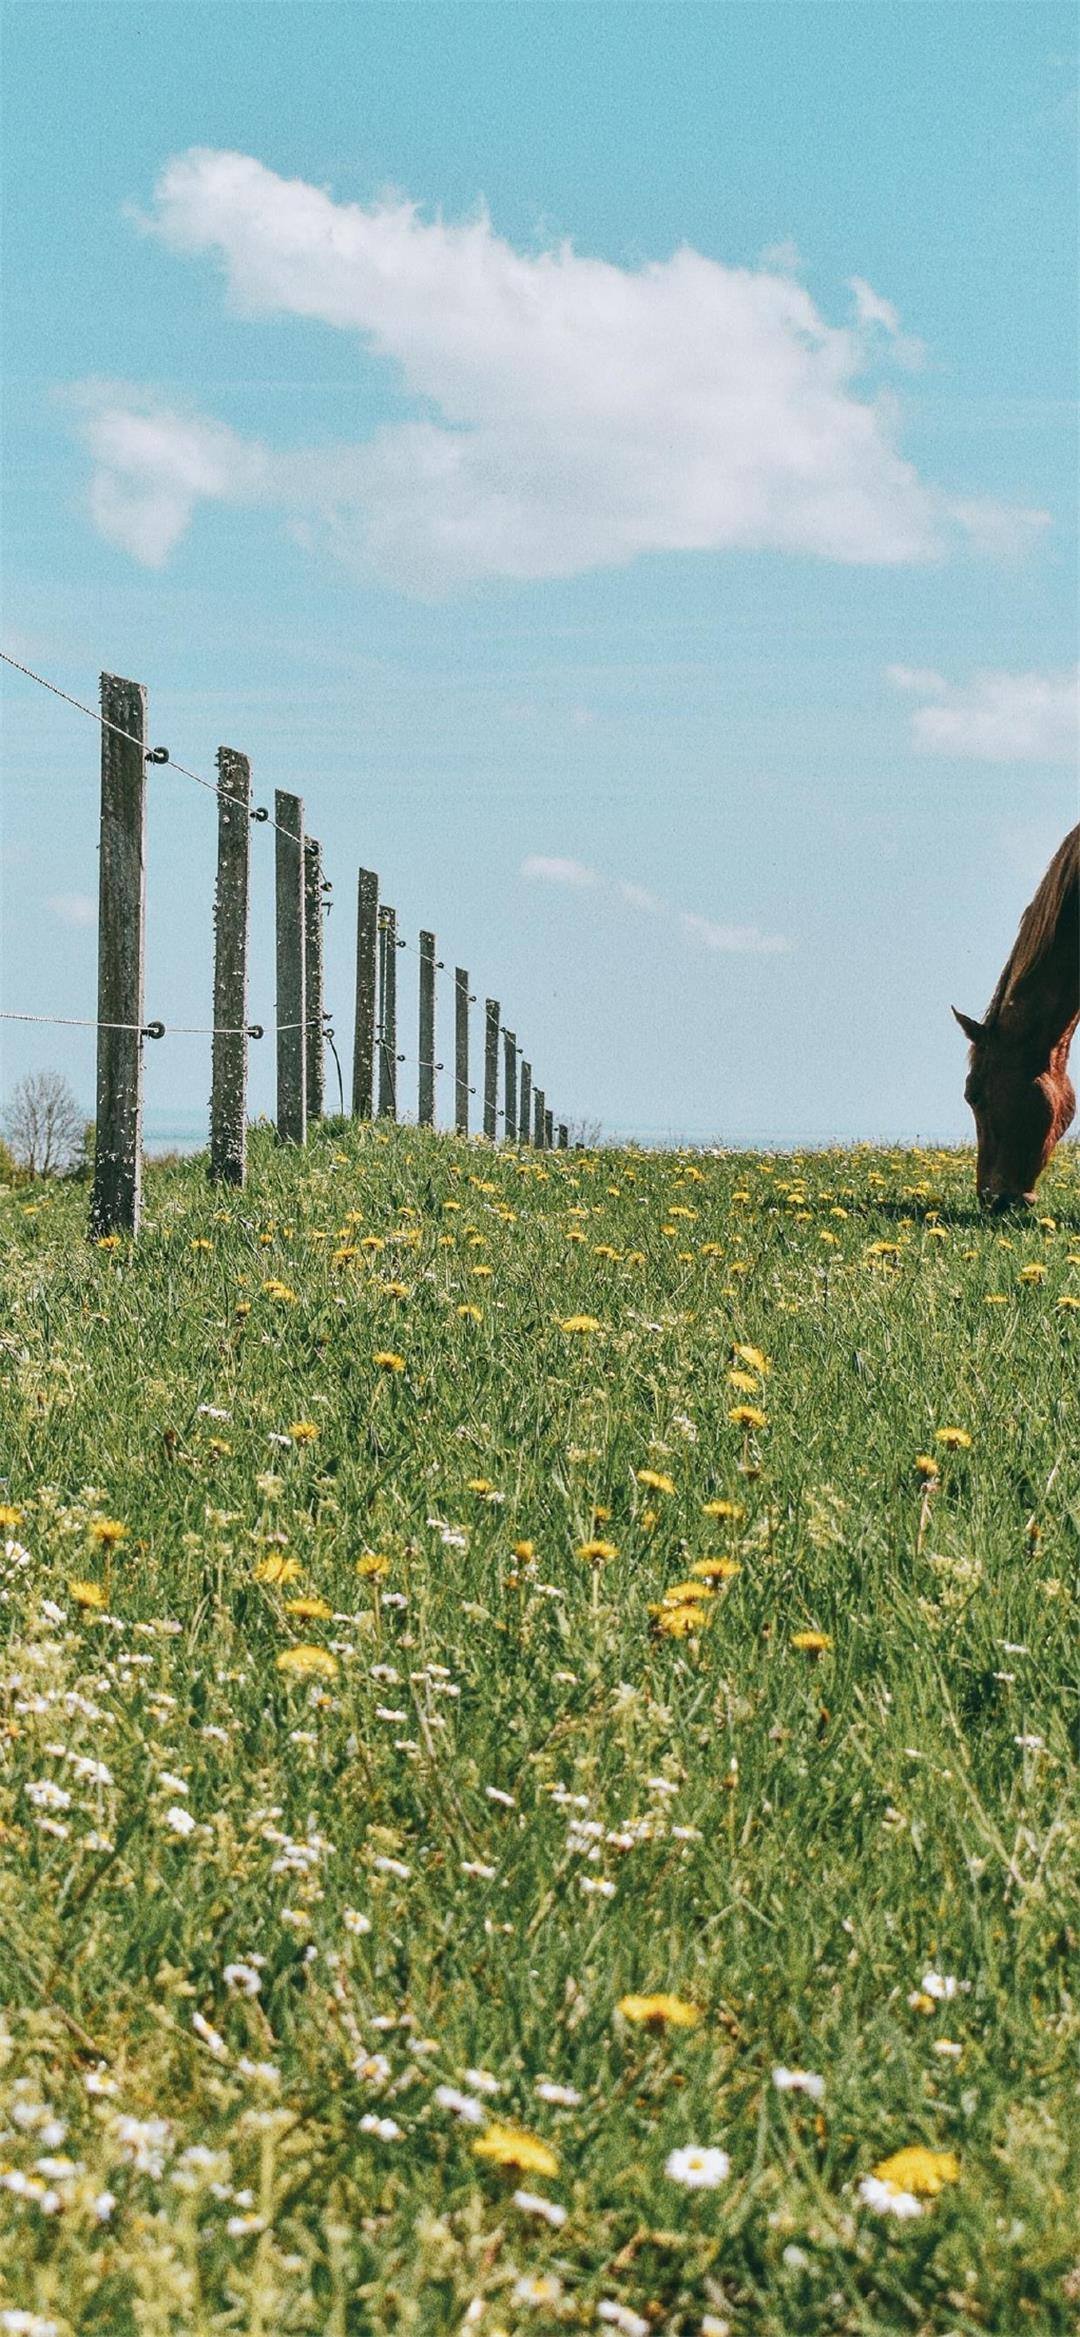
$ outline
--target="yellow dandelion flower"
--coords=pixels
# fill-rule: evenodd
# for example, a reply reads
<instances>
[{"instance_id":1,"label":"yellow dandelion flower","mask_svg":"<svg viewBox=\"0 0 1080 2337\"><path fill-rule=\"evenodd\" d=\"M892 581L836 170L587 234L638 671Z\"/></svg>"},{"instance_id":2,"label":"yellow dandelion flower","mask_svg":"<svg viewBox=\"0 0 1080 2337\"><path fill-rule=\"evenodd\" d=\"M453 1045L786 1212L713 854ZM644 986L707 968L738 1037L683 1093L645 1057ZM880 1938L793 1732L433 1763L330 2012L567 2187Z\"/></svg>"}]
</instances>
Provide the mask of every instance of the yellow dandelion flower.
<instances>
[{"instance_id":1,"label":"yellow dandelion flower","mask_svg":"<svg viewBox=\"0 0 1080 2337\"><path fill-rule=\"evenodd\" d=\"M270 1552L258 1561L253 1570L253 1580L260 1583L275 1584L285 1584L298 1579L303 1571L298 1559L280 1552Z\"/></svg>"},{"instance_id":2,"label":"yellow dandelion flower","mask_svg":"<svg viewBox=\"0 0 1080 2337\"><path fill-rule=\"evenodd\" d=\"M618 1549L614 1543L596 1537L578 1546L577 1555L583 1562L600 1563L615 1559L618 1555Z\"/></svg>"},{"instance_id":3,"label":"yellow dandelion flower","mask_svg":"<svg viewBox=\"0 0 1080 2337\"><path fill-rule=\"evenodd\" d=\"M231 1455L234 1449L231 1443L219 1436L212 1436L208 1439L207 1450L218 1457L226 1457Z\"/></svg>"},{"instance_id":4,"label":"yellow dandelion flower","mask_svg":"<svg viewBox=\"0 0 1080 2337\"><path fill-rule=\"evenodd\" d=\"M386 1281L382 1286L385 1293L401 1300L407 1299L410 1295L409 1287L399 1281Z\"/></svg>"},{"instance_id":5,"label":"yellow dandelion flower","mask_svg":"<svg viewBox=\"0 0 1080 2337\"><path fill-rule=\"evenodd\" d=\"M297 1303L297 1293L289 1286L283 1282L272 1278L263 1283L264 1293L272 1299L280 1303L293 1304Z\"/></svg>"},{"instance_id":6,"label":"yellow dandelion flower","mask_svg":"<svg viewBox=\"0 0 1080 2337\"><path fill-rule=\"evenodd\" d=\"M248 1301L242 1301L237 1304L234 1310L234 1318L239 1321L245 1320L251 1314L251 1303Z\"/></svg>"},{"instance_id":7,"label":"yellow dandelion flower","mask_svg":"<svg viewBox=\"0 0 1080 2337\"><path fill-rule=\"evenodd\" d=\"M118 1234L112 1233L98 1239L95 1246L100 1250L108 1252L116 1250L120 1245L120 1238Z\"/></svg>"},{"instance_id":8,"label":"yellow dandelion flower","mask_svg":"<svg viewBox=\"0 0 1080 2337\"><path fill-rule=\"evenodd\" d=\"M733 1345L732 1355L761 1376L767 1375L771 1369L769 1361L760 1349L755 1346L743 1343Z\"/></svg>"},{"instance_id":9,"label":"yellow dandelion flower","mask_svg":"<svg viewBox=\"0 0 1080 2337\"><path fill-rule=\"evenodd\" d=\"M652 1490L667 1494L674 1494L676 1490L674 1482L666 1473L647 1467L640 1467L634 1472L637 1483Z\"/></svg>"},{"instance_id":10,"label":"yellow dandelion flower","mask_svg":"<svg viewBox=\"0 0 1080 2337\"><path fill-rule=\"evenodd\" d=\"M87 1580L70 1580L67 1585L69 1594L78 1608L86 1610L103 1610L106 1603L105 1593L102 1585L96 1582Z\"/></svg>"},{"instance_id":11,"label":"yellow dandelion flower","mask_svg":"<svg viewBox=\"0 0 1080 2337\"><path fill-rule=\"evenodd\" d=\"M705 1581L734 1579L741 1571L740 1562L726 1557L717 1556L700 1559L692 1564L691 1573Z\"/></svg>"},{"instance_id":12,"label":"yellow dandelion flower","mask_svg":"<svg viewBox=\"0 0 1080 2337\"><path fill-rule=\"evenodd\" d=\"M1044 1279L1047 1271L1046 1266L1041 1263L1032 1263L1020 1268L1018 1278L1021 1282L1030 1283L1037 1283Z\"/></svg>"},{"instance_id":13,"label":"yellow dandelion flower","mask_svg":"<svg viewBox=\"0 0 1080 2337\"><path fill-rule=\"evenodd\" d=\"M376 1351L372 1358L374 1364L378 1367L394 1374L401 1374L406 1368L406 1363L404 1357L389 1351Z\"/></svg>"},{"instance_id":14,"label":"yellow dandelion flower","mask_svg":"<svg viewBox=\"0 0 1080 2337\"><path fill-rule=\"evenodd\" d=\"M366 1553L355 1562L355 1572L361 1579L385 1577L390 1571L391 1561L385 1554Z\"/></svg>"},{"instance_id":15,"label":"yellow dandelion flower","mask_svg":"<svg viewBox=\"0 0 1080 2337\"><path fill-rule=\"evenodd\" d=\"M294 1617L311 1620L327 1620L331 1618L333 1610L329 1603L319 1595L297 1597L284 1601L284 1611Z\"/></svg>"},{"instance_id":16,"label":"yellow dandelion flower","mask_svg":"<svg viewBox=\"0 0 1080 2337\"><path fill-rule=\"evenodd\" d=\"M708 1578L697 1575L670 1585L663 1593L660 1609L710 1599L713 1595Z\"/></svg>"},{"instance_id":17,"label":"yellow dandelion flower","mask_svg":"<svg viewBox=\"0 0 1080 2337\"><path fill-rule=\"evenodd\" d=\"M492 1481L484 1477L476 1477L467 1481L467 1490L484 1497L489 1496L495 1489Z\"/></svg>"},{"instance_id":18,"label":"yellow dandelion flower","mask_svg":"<svg viewBox=\"0 0 1080 2337\"><path fill-rule=\"evenodd\" d=\"M753 1394L757 1392L758 1386L758 1380L755 1375L738 1368L728 1370L727 1376L729 1384L738 1391L745 1394Z\"/></svg>"},{"instance_id":19,"label":"yellow dandelion flower","mask_svg":"<svg viewBox=\"0 0 1080 2337\"><path fill-rule=\"evenodd\" d=\"M315 1441L319 1434L318 1425L308 1420L298 1420L289 1425L287 1433L294 1443L303 1444Z\"/></svg>"},{"instance_id":20,"label":"yellow dandelion flower","mask_svg":"<svg viewBox=\"0 0 1080 2337\"><path fill-rule=\"evenodd\" d=\"M634 2024L659 2029L668 2027L689 2028L697 2026L704 2016L701 2008L694 2003L663 1992L652 1994L630 1994L620 1999L617 2008L624 2019Z\"/></svg>"},{"instance_id":21,"label":"yellow dandelion flower","mask_svg":"<svg viewBox=\"0 0 1080 2337\"><path fill-rule=\"evenodd\" d=\"M653 1629L660 1635L677 1638L694 1636L710 1624L711 1616L699 1597L670 1605L663 1603L657 1608L650 1609Z\"/></svg>"},{"instance_id":22,"label":"yellow dandelion flower","mask_svg":"<svg viewBox=\"0 0 1080 2337\"><path fill-rule=\"evenodd\" d=\"M88 1528L89 1538L96 1544L107 1549L114 1549L127 1536L128 1530L126 1524L110 1517L100 1517L91 1521Z\"/></svg>"},{"instance_id":23,"label":"yellow dandelion flower","mask_svg":"<svg viewBox=\"0 0 1080 2337\"><path fill-rule=\"evenodd\" d=\"M831 1649L832 1641L829 1635L817 1630L804 1630L793 1634L790 1644L794 1649L815 1657Z\"/></svg>"},{"instance_id":24,"label":"yellow dandelion flower","mask_svg":"<svg viewBox=\"0 0 1080 2337\"><path fill-rule=\"evenodd\" d=\"M1060 1297L1057 1302L1058 1309L1065 1311L1080 1311L1080 1297L1071 1294L1067 1294Z\"/></svg>"},{"instance_id":25,"label":"yellow dandelion flower","mask_svg":"<svg viewBox=\"0 0 1080 2337\"><path fill-rule=\"evenodd\" d=\"M745 1513L742 1505L727 1498L719 1498L705 1503L702 1514L712 1518L723 1518L735 1521L742 1519Z\"/></svg>"},{"instance_id":26,"label":"yellow dandelion flower","mask_svg":"<svg viewBox=\"0 0 1080 2337\"><path fill-rule=\"evenodd\" d=\"M586 1314L577 1314L561 1320L559 1327L566 1333L589 1333L601 1330L601 1324L598 1319Z\"/></svg>"},{"instance_id":27,"label":"yellow dandelion flower","mask_svg":"<svg viewBox=\"0 0 1080 2337\"><path fill-rule=\"evenodd\" d=\"M329 1651L316 1645L300 1644L285 1649L275 1658L276 1669L286 1676L299 1679L318 1678L334 1679L337 1675L338 1667L336 1659Z\"/></svg>"},{"instance_id":28,"label":"yellow dandelion flower","mask_svg":"<svg viewBox=\"0 0 1080 2337\"><path fill-rule=\"evenodd\" d=\"M0 1504L0 1530L11 1530L17 1528L22 1522L22 1512L15 1506L8 1504Z\"/></svg>"},{"instance_id":29,"label":"yellow dandelion flower","mask_svg":"<svg viewBox=\"0 0 1080 2337\"><path fill-rule=\"evenodd\" d=\"M472 2144L474 2154L500 2167L535 2175L553 2177L558 2173L559 2163L555 2152L538 2137L525 2129L496 2121Z\"/></svg>"},{"instance_id":30,"label":"yellow dandelion flower","mask_svg":"<svg viewBox=\"0 0 1080 2337\"><path fill-rule=\"evenodd\" d=\"M924 1480L931 1480L937 1478L939 1474L939 1465L935 1456L929 1454L921 1453L915 1456L915 1468L920 1477Z\"/></svg>"},{"instance_id":31,"label":"yellow dandelion flower","mask_svg":"<svg viewBox=\"0 0 1080 2337\"><path fill-rule=\"evenodd\" d=\"M992 1293L984 1295L984 1303L988 1305L1004 1305L1008 1304L1008 1299L1007 1294L999 1293Z\"/></svg>"},{"instance_id":32,"label":"yellow dandelion flower","mask_svg":"<svg viewBox=\"0 0 1080 2337\"><path fill-rule=\"evenodd\" d=\"M950 1450L968 1450L972 1444L972 1437L967 1431L958 1427L946 1426L935 1430L935 1440Z\"/></svg>"},{"instance_id":33,"label":"yellow dandelion flower","mask_svg":"<svg viewBox=\"0 0 1080 2337\"><path fill-rule=\"evenodd\" d=\"M728 1417L736 1425L748 1428L763 1429L767 1424L767 1417L762 1410L749 1404L739 1404L729 1409Z\"/></svg>"},{"instance_id":34,"label":"yellow dandelion flower","mask_svg":"<svg viewBox=\"0 0 1080 2337\"><path fill-rule=\"evenodd\" d=\"M960 2168L958 2159L953 2152L932 2150L922 2145L912 2145L900 2149L874 2167L874 2176L897 2192L909 2192L918 2197L932 2197L959 2180Z\"/></svg>"},{"instance_id":35,"label":"yellow dandelion flower","mask_svg":"<svg viewBox=\"0 0 1080 2337\"><path fill-rule=\"evenodd\" d=\"M458 1316L480 1323L484 1320L481 1309L473 1303L458 1304L457 1311Z\"/></svg>"},{"instance_id":36,"label":"yellow dandelion flower","mask_svg":"<svg viewBox=\"0 0 1080 2337\"><path fill-rule=\"evenodd\" d=\"M491 1278L494 1274L494 1269L490 1264L482 1263L474 1266L469 1270L472 1276L478 1278Z\"/></svg>"},{"instance_id":37,"label":"yellow dandelion flower","mask_svg":"<svg viewBox=\"0 0 1080 2337\"><path fill-rule=\"evenodd\" d=\"M594 1526L610 1521L612 1514L611 1508L601 1504L594 1504L592 1512L592 1521Z\"/></svg>"},{"instance_id":38,"label":"yellow dandelion flower","mask_svg":"<svg viewBox=\"0 0 1080 2337\"><path fill-rule=\"evenodd\" d=\"M524 1539L514 1543L512 1547L512 1555L521 1562L528 1562L534 1559L536 1554L534 1541L528 1539Z\"/></svg>"}]
</instances>

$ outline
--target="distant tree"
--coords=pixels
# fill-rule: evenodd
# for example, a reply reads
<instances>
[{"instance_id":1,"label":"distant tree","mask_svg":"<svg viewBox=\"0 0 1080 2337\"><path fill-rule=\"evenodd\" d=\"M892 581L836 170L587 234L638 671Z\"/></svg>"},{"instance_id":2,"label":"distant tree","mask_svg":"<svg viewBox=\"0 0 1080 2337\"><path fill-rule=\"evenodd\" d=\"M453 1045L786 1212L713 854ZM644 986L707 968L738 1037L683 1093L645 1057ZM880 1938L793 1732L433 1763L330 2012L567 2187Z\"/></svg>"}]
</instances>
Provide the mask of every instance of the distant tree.
<instances>
[{"instance_id":1,"label":"distant tree","mask_svg":"<svg viewBox=\"0 0 1080 2337\"><path fill-rule=\"evenodd\" d=\"M43 1070L26 1074L17 1084L3 1116L3 1130L16 1164L32 1176L44 1177L62 1175L77 1161L83 1147L85 1122L67 1081L58 1072Z\"/></svg>"}]
</instances>

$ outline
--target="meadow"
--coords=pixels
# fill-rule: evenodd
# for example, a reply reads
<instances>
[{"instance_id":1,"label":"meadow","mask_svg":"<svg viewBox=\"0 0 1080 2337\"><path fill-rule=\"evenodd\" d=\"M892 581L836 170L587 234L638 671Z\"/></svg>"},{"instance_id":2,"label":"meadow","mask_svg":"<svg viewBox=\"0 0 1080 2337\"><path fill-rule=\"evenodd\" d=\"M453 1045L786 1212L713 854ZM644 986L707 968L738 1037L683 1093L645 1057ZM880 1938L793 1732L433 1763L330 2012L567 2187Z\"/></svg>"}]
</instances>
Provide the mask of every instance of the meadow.
<instances>
[{"instance_id":1,"label":"meadow","mask_svg":"<svg viewBox=\"0 0 1080 2337\"><path fill-rule=\"evenodd\" d=\"M1022 1222L979 1217L969 1153L855 1150L795 1156L498 1151L423 1131L322 1124L301 1157L256 1134L246 1191L211 1190L197 1161L152 1170L139 1245L87 1243L84 1187L13 1188L0 1198L0 2329L27 2337L275 2337L620 2330L624 2337L1066 2337L1080 2317L1080 1917L1076 1369L1080 1324L1080 1171L1064 1146Z\"/></svg>"}]
</instances>

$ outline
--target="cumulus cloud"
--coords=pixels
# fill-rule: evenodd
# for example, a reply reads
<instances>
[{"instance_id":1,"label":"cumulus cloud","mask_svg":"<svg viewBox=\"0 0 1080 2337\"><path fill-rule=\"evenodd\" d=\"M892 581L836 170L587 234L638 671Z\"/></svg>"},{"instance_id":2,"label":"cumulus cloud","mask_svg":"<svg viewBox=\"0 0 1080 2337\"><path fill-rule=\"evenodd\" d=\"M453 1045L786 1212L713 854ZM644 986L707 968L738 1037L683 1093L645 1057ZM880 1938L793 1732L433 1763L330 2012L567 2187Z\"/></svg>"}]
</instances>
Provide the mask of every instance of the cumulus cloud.
<instances>
[{"instance_id":1,"label":"cumulus cloud","mask_svg":"<svg viewBox=\"0 0 1080 2337\"><path fill-rule=\"evenodd\" d=\"M485 212L459 224L424 219L412 202L338 203L323 189L279 176L248 155L195 148L166 165L143 227L175 254L217 261L235 312L308 318L349 334L395 369L398 384L423 410L356 443L271 450L212 421L99 385L84 396L84 428L95 463L91 508L101 530L146 565L167 559L201 501L264 502L279 508L300 540L417 593L439 593L481 577L533 578L569 575L664 550L773 549L850 562L907 563L941 554L955 516L896 449L893 400L865 385L866 370L897 353L902 339L894 307L857 278L855 324L832 326L793 276L786 249L754 268L727 266L688 247L634 269L582 256L568 243L524 254L496 234Z\"/></svg>"},{"instance_id":2,"label":"cumulus cloud","mask_svg":"<svg viewBox=\"0 0 1080 2337\"><path fill-rule=\"evenodd\" d=\"M252 502L268 490L270 465L264 453L225 425L168 407L150 395L120 384L92 382L82 385L75 402L83 417L83 435L95 462L90 489L90 511L101 533L147 567L161 567L187 529L196 506L204 501Z\"/></svg>"},{"instance_id":3,"label":"cumulus cloud","mask_svg":"<svg viewBox=\"0 0 1080 2337\"><path fill-rule=\"evenodd\" d=\"M1075 760L1080 742L1080 675L1078 671L1014 673L986 670L975 673L968 682L953 685L933 671L896 666L887 668L887 677L897 688L931 700L914 711L912 726L914 742L924 750L998 762Z\"/></svg>"},{"instance_id":4,"label":"cumulus cloud","mask_svg":"<svg viewBox=\"0 0 1080 2337\"><path fill-rule=\"evenodd\" d=\"M533 855L522 861L521 874L525 877L577 888L596 888L635 911L672 918L685 937L714 952L772 955L789 951L793 944L783 936L763 934L757 927L721 925L693 912L672 913L665 902L649 890L633 881L607 878L575 860Z\"/></svg>"}]
</instances>

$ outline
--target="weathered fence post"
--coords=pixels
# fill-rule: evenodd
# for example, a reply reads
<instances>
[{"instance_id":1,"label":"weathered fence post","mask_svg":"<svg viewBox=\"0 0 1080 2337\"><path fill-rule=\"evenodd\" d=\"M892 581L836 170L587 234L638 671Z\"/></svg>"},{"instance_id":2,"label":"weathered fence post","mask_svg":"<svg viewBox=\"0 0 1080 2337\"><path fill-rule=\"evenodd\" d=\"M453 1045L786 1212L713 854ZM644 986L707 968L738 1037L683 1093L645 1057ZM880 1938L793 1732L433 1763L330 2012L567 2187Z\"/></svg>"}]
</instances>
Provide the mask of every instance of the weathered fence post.
<instances>
[{"instance_id":1,"label":"weathered fence post","mask_svg":"<svg viewBox=\"0 0 1080 2337\"><path fill-rule=\"evenodd\" d=\"M378 1031L379 1052L378 1117L396 1119L397 1069L396 1036L396 967L397 941L395 909L384 905L379 912L379 998Z\"/></svg>"},{"instance_id":2,"label":"weathered fence post","mask_svg":"<svg viewBox=\"0 0 1080 2337\"><path fill-rule=\"evenodd\" d=\"M306 1095L307 1118L309 1122L323 1117L324 1101L323 970L323 907L321 849L316 839L305 837L304 846L305 907Z\"/></svg>"},{"instance_id":3,"label":"weathered fence post","mask_svg":"<svg viewBox=\"0 0 1080 2337\"><path fill-rule=\"evenodd\" d=\"M137 1233L141 1209L142 1133L142 1030L144 1009L146 692L141 684L103 673L101 677L101 770L95 1171L90 1216L90 1231L99 1239L118 1231Z\"/></svg>"},{"instance_id":4,"label":"weathered fence post","mask_svg":"<svg viewBox=\"0 0 1080 2337\"><path fill-rule=\"evenodd\" d=\"M434 1125L435 1065L435 935L427 931L420 931L418 1062L418 1125Z\"/></svg>"},{"instance_id":5,"label":"weathered fence post","mask_svg":"<svg viewBox=\"0 0 1080 2337\"><path fill-rule=\"evenodd\" d=\"M488 998L486 1004L484 1105L483 1114L483 1131L486 1138L495 1141L497 1130L498 1043L500 1015L499 1001Z\"/></svg>"},{"instance_id":6,"label":"weathered fence post","mask_svg":"<svg viewBox=\"0 0 1080 2337\"><path fill-rule=\"evenodd\" d=\"M568 1149L569 1141L568 1124L560 1122L558 1126L558 1149L564 1150Z\"/></svg>"},{"instance_id":7,"label":"weathered fence post","mask_svg":"<svg viewBox=\"0 0 1080 2337\"><path fill-rule=\"evenodd\" d=\"M246 1165L247 1005L247 958L249 921L250 765L247 756L223 746L217 756L219 795L213 1010L211 1117L209 1173L211 1181L243 1185Z\"/></svg>"},{"instance_id":8,"label":"weathered fence post","mask_svg":"<svg viewBox=\"0 0 1080 2337\"><path fill-rule=\"evenodd\" d=\"M523 1145L529 1144L531 1137L531 1064L523 1060L521 1064L519 1106L519 1142Z\"/></svg>"},{"instance_id":9,"label":"weathered fence post","mask_svg":"<svg viewBox=\"0 0 1080 2337\"><path fill-rule=\"evenodd\" d=\"M554 1117L552 1108L546 1108L544 1116L544 1141L545 1149L553 1149L554 1137Z\"/></svg>"},{"instance_id":10,"label":"weathered fence post","mask_svg":"<svg viewBox=\"0 0 1080 2337\"><path fill-rule=\"evenodd\" d=\"M306 1091L306 1016L304 832L304 807L301 799L278 789L275 795L275 824L277 1027L277 1131L280 1142L306 1143L307 1098Z\"/></svg>"},{"instance_id":11,"label":"weathered fence post","mask_svg":"<svg viewBox=\"0 0 1080 2337\"><path fill-rule=\"evenodd\" d=\"M455 971L455 1131L461 1137L467 1136L469 1124L469 1020L468 1011L471 1000L468 971L459 967Z\"/></svg>"},{"instance_id":12,"label":"weathered fence post","mask_svg":"<svg viewBox=\"0 0 1080 2337\"><path fill-rule=\"evenodd\" d=\"M374 1099L374 1056L376 1009L378 880L375 872L361 868L358 875L357 937L352 1104L352 1116L363 1119L372 1118Z\"/></svg>"},{"instance_id":13,"label":"weathered fence post","mask_svg":"<svg viewBox=\"0 0 1080 2337\"><path fill-rule=\"evenodd\" d=\"M545 1142L545 1097L544 1090L538 1087L533 1090L533 1112L534 1118L533 1141L536 1149L543 1149Z\"/></svg>"},{"instance_id":14,"label":"weathered fence post","mask_svg":"<svg viewBox=\"0 0 1080 2337\"><path fill-rule=\"evenodd\" d=\"M504 1029L504 1140L511 1144L517 1141L517 1050L515 1033Z\"/></svg>"}]
</instances>

